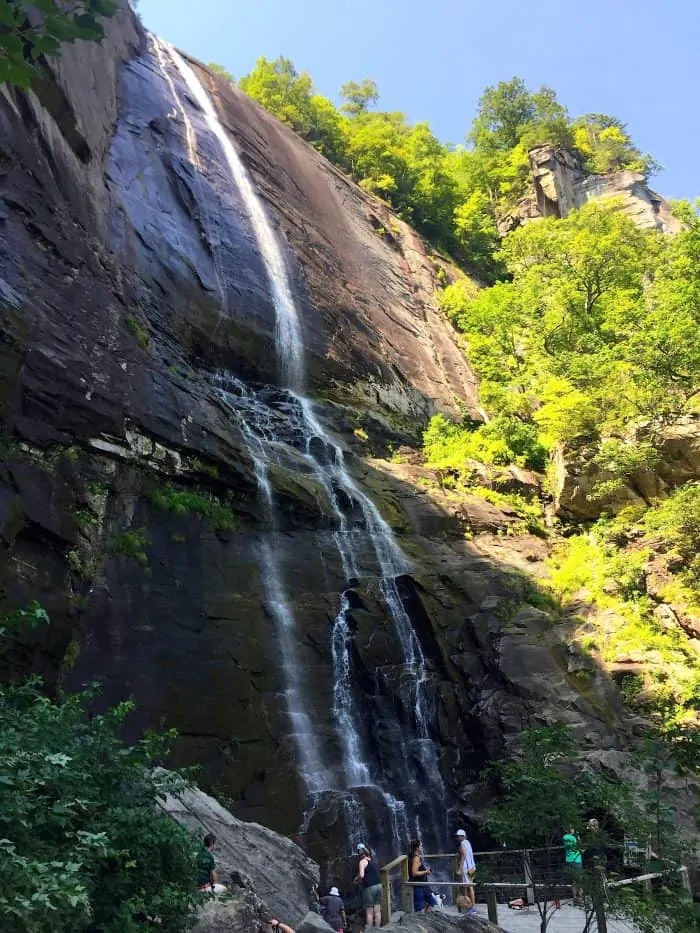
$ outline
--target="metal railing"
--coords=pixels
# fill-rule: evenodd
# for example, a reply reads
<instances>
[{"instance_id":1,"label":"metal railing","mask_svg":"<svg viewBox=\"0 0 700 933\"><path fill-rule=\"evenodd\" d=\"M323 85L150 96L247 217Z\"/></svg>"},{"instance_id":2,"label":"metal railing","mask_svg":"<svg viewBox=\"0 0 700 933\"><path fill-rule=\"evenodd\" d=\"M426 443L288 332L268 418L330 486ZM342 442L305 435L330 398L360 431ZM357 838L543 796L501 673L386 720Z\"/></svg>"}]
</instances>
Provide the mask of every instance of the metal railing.
<instances>
[{"instance_id":1,"label":"metal railing","mask_svg":"<svg viewBox=\"0 0 700 933\"><path fill-rule=\"evenodd\" d=\"M467 883L456 880L441 880L431 877L428 882L409 881L409 860L407 855L401 855L379 868L382 887L382 923L389 923L396 908L392 903L392 887L398 880L400 892L400 909L406 913L413 913L413 888L422 887L452 889L468 886L473 887L485 894L489 920L498 924L498 894L510 891L522 891L527 906L543 900L565 896L560 892L572 892L573 885L561 858L563 846L544 848L482 851L473 853L478 862L478 879ZM669 868L619 880L608 881L603 870L597 878L591 889L591 903L597 919L599 933L606 933L605 904L608 890L642 882L649 889L653 880L670 875L679 874L682 887L691 895L691 888L687 866L669 863ZM423 855L426 862L450 859L454 866L457 857L455 852Z\"/></svg>"}]
</instances>

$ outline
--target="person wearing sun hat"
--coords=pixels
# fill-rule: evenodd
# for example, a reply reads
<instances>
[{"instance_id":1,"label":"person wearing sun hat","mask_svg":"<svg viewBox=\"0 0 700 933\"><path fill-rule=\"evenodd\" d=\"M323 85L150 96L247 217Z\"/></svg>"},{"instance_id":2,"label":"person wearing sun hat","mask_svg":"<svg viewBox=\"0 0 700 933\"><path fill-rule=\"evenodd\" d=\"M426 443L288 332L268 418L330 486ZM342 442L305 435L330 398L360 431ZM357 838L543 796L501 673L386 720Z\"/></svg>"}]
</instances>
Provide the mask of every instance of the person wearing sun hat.
<instances>
[{"instance_id":1,"label":"person wearing sun hat","mask_svg":"<svg viewBox=\"0 0 700 933\"><path fill-rule=\"evenodd\" d=\"M328 925L339 933L343 931L346 926L346 917L344 903L337 887L334 886L330 888L329 894L319 899L320 903L321 915Z\"/></svg>"}]
</instances>

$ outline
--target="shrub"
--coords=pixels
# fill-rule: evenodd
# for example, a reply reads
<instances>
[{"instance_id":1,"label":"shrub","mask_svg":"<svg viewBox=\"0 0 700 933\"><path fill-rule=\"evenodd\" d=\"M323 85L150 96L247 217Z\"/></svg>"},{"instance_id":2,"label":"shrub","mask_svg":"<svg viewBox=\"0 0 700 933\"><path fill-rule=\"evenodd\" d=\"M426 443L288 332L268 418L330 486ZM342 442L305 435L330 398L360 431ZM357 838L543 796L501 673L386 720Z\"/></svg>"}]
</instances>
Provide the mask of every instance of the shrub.
<instances>
[{"instance_id":1,"label":"shrub","mask_svg":"<svg viewBox=\"0 0 700 933\"><path fill-rule=\"evenodd\" d=\"M106 933L133 933L150 928L147 916L159 919L158 928L172 933L186 929L198 896L193 885L193 842L187 832L155 807L159 797L185 784L179 776L153 772L153 765L166 752L169 736L149 736L129 748L117 736L132 705L126 702L101 715L88 715L87 706L94 696L94 690L53 702L41 693L38 679L16 686L0 685L0 850L0 928L6 933L82 933L92 924Z\"/></svg>"},{"instance_id":2,"label":"shrub","mask_svg":"<svg viewBox=\"0 0 700 933\"><path fill-rule=\"evenodd\" d=\"M107 549L108 553L114 556L118 556L131 559L145 567L149 561L145 550L149 543L144 529L125 532L112 539L109 543Z\"/></svg>"},{"instance_id":3,"label":"shrub","mask_svg":"<svg viewBox=\"0 0 700 933\"><path fill-rule=\"evenodd\" d=\"M147 349L150 343L150 339L149 335L138 318L133 315L127 315L125 319L125 323L129 331L133 335L141 349Z\"/></svg>"},{"instance_id":4,"label":"shrub","mask_svg":"<svg viewBox=\"0 0 700 933\"><path fill-rule=\"evenodd\" d=\"M444 415L440 414L433 417L423 437L426 460L430 466L462 471L470 458L487 464L502 465L512 464L537 470L544 470L547 454L546 448L539 442L536 428L512 416L501 415L484 424L459 425L449 421Z\"/></svg>"},{"instance_id":5,"label":"shrub","mask_svg":"<svg viewBox=\"0 0 700 933\"><path fill-rule=\"evenodd\" d=\"M648 511L644 519L644 525L647 531L659 535L665 545L680 557L685 563L682 574L689 584L696 588L700 586L700 484L688 483L674 491L668 499Z\"/></svg>"},{"instance_id":6,"label":"shrub","mask_svg":"<svg viewBox=\"0 0 700 933\"><path fill-rule=\"evenodd\" d=\"M169 486L151 493L150 497L152 502L159 507L178 515L182 515L192 512L196 513L208 519L217 531L228 531L234 529L236 522L236 518L230 507L222 504L213 496L206 496L200 493L188 491L177 490Z\"/></svg>"}]
</instances>

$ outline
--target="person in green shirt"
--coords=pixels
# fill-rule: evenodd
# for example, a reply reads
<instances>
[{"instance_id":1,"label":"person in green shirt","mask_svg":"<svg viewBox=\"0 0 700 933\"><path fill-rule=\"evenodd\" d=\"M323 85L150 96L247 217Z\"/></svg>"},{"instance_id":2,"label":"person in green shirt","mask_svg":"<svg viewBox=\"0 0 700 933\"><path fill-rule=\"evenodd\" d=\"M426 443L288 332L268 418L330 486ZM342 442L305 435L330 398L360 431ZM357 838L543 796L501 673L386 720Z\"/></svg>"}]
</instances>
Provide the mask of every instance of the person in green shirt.
<instances>
[{"instance_id":1,"label":"person in green shirt","mask_svg":"<svg viewBox=\"0 0 700 933\"><path fill-rule=\"evenodd\" d=\"M212 851L216 842L216 835L209 833L203 838L203 847L198 854L196 858L196 882L198 890L205 892L216 894L224 894L227 890L227 886L217 883L217 879L215 867L215 861Z\"/></svg>"},{"instance_id":2,"label":"person in green shirt","mask_svg":"<svg viewBox=\"0 0 700 933\"><path fill-rule=\"evenodd\" d=\"M574 828L570 828L568 832L564 834L562 838L565 854L565 863L572 879L572 891L573 901L575 905L579 905L583 903L583 891L580 881L582 870L582 853L580 847L580 842Z\"/></svg>"}]
</instances>

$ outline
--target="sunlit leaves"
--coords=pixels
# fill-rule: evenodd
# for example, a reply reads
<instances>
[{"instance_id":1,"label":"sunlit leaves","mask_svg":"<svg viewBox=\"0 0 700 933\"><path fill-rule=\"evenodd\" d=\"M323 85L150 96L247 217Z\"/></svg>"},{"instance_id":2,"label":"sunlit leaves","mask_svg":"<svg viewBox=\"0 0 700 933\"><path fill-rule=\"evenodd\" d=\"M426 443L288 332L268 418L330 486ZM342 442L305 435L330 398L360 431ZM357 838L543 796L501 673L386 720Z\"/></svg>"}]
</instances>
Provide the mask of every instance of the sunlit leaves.
<instances>
[{"instance_id":1,"label":"sunlit leaves","mask_svg":"<svg viewBox=\"0 0 700 933\"><path fill-rule=\"evenodd\" d=\"M77 0L67 5L59 0L0 0L0 84L6 82L24 87L28 87L37 73L34 63L42 56L59 54L61 44L79 39L98 41L102 39L104 33L100 18L114 15L117 8L115 0Z\"/></svg>"}]
</instances>

